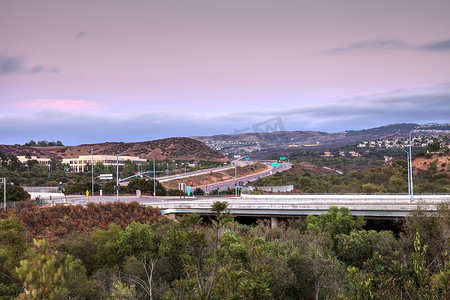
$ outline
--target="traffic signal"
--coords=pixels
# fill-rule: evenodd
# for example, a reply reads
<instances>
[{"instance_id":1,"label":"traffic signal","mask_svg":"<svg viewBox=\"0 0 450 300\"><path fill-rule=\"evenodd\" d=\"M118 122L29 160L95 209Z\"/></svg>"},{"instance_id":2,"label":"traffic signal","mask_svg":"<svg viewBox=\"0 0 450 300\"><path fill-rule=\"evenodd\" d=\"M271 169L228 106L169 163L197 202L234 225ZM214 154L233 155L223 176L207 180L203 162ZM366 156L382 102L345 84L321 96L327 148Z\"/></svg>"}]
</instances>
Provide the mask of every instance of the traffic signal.
<instances>
[{"instance_id":1,"label":"traffic signal","mask_svg":"<svg viewBox=\"0 0 450 300\"><path fill-rule=\"evenodd\" d=\"M191 186L193 186L193 182L191 180L190 185Z\"/></svg>"},{"instance_id":2,"label":"traffic signal","mask_svg":"<svg viewBox=\"0 0 450 300\"><path fill-rule=\"evenodd\" d=\"M210 175L212 175L212 170L210 170Z\"/></svg>"}]
</instances>

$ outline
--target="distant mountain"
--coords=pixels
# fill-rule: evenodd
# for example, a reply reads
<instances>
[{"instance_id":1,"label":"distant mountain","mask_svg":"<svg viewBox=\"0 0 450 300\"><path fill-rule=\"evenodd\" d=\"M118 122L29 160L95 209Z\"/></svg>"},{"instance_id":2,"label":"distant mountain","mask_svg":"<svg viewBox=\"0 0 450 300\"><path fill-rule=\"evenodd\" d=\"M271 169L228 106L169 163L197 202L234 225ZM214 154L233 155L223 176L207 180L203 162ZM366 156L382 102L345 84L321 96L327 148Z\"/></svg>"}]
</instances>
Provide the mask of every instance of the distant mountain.
<instances>
[{"instance_id":1,"label":"distant mountain","mask_svg":"<svg viewBox=\"0 0 450 300\"><path fill-rule=\"evenodd\" d=\"M6 154L21 155L27 155L43 157L50 157L59 159L77 157L81 155L90 155L92 149L96 155L102 154L105 155L115 155L127 151L124 155L132 155L151 160L151 156L157 160L170 159L204 161L229 161L226 157L199 141L195 139L180 137L143 142L128 143L118 142L90 144L85 144L77 146L36 147L13 146L7 145L0 145L0 151Z\"/></svg>"},{"instance_id":2,"label":"distant mountain","mask_svg":"<svg viewBox=\"0 0 450 300\"><path fill-rule=\"evenodd\" d=\"M307 146L328 145L342 145L380 139L405 138L411 130L417 126L417 124L394 124L370 129L360 130L355 130L333 133L329 133L318 131L283 131L260 133L246 133L227 135L201 136L194 136L192 138L208 144L224 142L229 142L258 143L266 147L297 145Z\"/></svg>"},{"instance_id":3,"label":"distant mountain","mask_svg":"<svg viewBox=\"0 0 450 300\"><path fill-rule=\"evenodd\" d=\"M261 133L253 132L227 135L199 136L191 137L206 144L216 150L224 154L229 156L233 154L244 154L248 155L253 159L259 159L267 157L275 153L282 153L286 155L293 152L302 151L327 151L332 148L339 148L344 146L357 144L361 142L366 142L388 140L404 140L408 138L409 132L418 126L418 124L406 123L401 124L396 124L361 130L351 130L333 133L329 133L318 131L287 131L267 132ZM435 126L421 129L414 133L413 136L419 135L426 136L435 136L443 134L450 135L450 124L444 124L440 126Z\"/></svg>"}]
</instances>

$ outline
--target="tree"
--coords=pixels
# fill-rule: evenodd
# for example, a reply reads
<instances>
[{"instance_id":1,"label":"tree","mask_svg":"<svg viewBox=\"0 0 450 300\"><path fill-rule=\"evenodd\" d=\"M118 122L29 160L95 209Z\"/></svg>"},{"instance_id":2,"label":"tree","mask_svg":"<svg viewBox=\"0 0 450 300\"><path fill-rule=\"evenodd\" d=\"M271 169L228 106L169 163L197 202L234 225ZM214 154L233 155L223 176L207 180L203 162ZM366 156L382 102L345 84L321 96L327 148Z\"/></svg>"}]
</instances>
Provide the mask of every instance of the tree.
<instances>
[{"instance_id":1,"label":"tree","mask_svg":"<svg viewBox=\"0 0 450 300\"><path fill-rule=\"evenodd\" d=\"M153 180L150 180L138 178L133 178L129 183L127 187L128 191L133 193L137 190L139 190L143 193L149 193L153 194Z\"/></svg>"},{"instance_id":2,"label":"tree","mask_svg":"<svg viewBox=\"0 0 450 300\"><path fill-rule=\"evenodd\" d=\"M131 274L126 277L129 281L143 289L150 299L153 299L153 279L155 266L158 261L159 255L159 241L151 229L149 225L136 222L134 222L128 226L118 240L118 253L123 256L134 257L139 261L138 268L142 268L145 274L145 279L135 274ZM129 259L128 262L132 262Z\"/></svg>"},{"instance_id":3,"label":"tree","mask_svg":"<svg viewBox=\"0 0 450 300\"><path fill-rule=\"evenodd\" d=\"M29 295L33 299L54 299L58 297L64 297L67 293L66 285L72 274L72 267L73 257L69 255L62 261L59 267L56 266L57 262L56 256L50 253L49 243L45 239L39 240L34 239L34 244L37 248L36 258L30 261L26 259L20 261L20 267L16 267L16 272L18 277L22 282L25 289L26 293L20 295L18 299L28 299Z\"/></svg>"},{"instance_id":4,"label":"tree","mask_svg":"<svg viewBox=\"0 0 450 300\"><path fill-rule=\"evenodd\" d=\"M362 185L361 189L363 193L373 194L378 193L385 193L388 191L383 186L374 184L372 183L368 183Z\"/></svg>"},{"instance_id":5,"label":"tree","mask_svg":"<svg viewBox=\"0 0 450 300\"><path fill-rule=\"evenodd\" d=\"M94 257L96 264L96 268L99 269L103 267L112 267L120 263L123 259L119 252L118 242L123 232L120 226L113 223L112 222L107 230L95 229L92 234L91 237L92 240L97 247L97 252Z\"/></svg>"},{"instance_id":6,"label":"tree","mask_svg":"<svg viewBox=\"0 0 450 300\"><path fill-rule=\"evenodd\" d=\"M24 190L24 189L19 186L15 185L6 184L6 198L7 202L21 201L28 200L31 198L30 194ZM4 195L3 188L4 190L4 185L0 183L0 202L4 201L3 197Z\"/></svg>"},{"instance_id":7,"label":"tree","mask_svg":"<svg viewBox=\"0 0 450 300\"><path fill-rule=\"evenodd\" d=\"M427 151L432 152L436 152L440 150L441 146L440 142L438 140L437 142L429 143L426 147Z\"/></svg>"},{"instance_id":8,"label":"tree","mask_svg":"<svg viewBox=\"0 0 450 300\"><path fill-rule=\"evenodd\" d=\"M365 222L362 216L357 216L355 220L347 207L343 207L339 208L335 206L331 206L328 213L321 214L317 216L308 215L307 220L307 224L308 230L314 233L324 233L334 239L340 234L348 234L355 230L361 229L365 224Z\"/></svg>"},{"instance_id":9,"label":"tree","mask_svg":"<svg viewBox=\"0 0 450 300\"><path fill-rule=\"evenodd\" d=\"M15 277L15 267L19 266L21 260L29 255L28 246L26 237L27 231L25 225L14 215L12 215L7 218L0 221L0 294L7 298L17 296L21 290L21 286Z\"/></svg>"}]
</instances>

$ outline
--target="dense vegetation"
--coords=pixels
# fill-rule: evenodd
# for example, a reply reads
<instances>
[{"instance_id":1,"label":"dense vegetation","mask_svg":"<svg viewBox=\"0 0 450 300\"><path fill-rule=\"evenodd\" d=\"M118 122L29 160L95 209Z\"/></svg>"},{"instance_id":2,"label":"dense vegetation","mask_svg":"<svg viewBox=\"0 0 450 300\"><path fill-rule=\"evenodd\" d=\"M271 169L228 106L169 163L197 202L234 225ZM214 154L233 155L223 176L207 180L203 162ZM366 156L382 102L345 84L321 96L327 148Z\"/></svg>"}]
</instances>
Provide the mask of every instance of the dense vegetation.
<instances>
[{"instance_id":1,"label":"dense vegetation","mask_svg":"<svg viewBox=\"0 0 450 300\"><path fill-rule=\"evenodd\" d=\"M30 214L26 211L36 209L27 207L1 215L0 226L0 298L45 299L340 299L446 299L450 296L449 237L450 216L448 207L442 206L440 216L427 216L420 209L405 221L403 232L398 237L389 231L364 230L364 219L353 218L346 208L332 207L327 214L290 221L290 225L272 229L264 220L253 226L236 224L226 210L227 202L216 202L211 209L213 217L208 220L194 214L183 217L177 222L157 217L146 219L119 218L106 226L111 220L104 217L114 210L131 211L127 207L98 206L85 208L75 207L65 211L65 207L57 206L53 212L43 210L39 213ZM42 223L43 232L60 232L42 239L30 240L41 235L30 229L38 222L29 215L34 215L42 221L46 218L59 219L58 224ZM68 231L55 230L75 216L84 225L86 219L94 220L90 226L75 227ZM131 203L132 211L146 210ZM58 217L54 216L57 210L62 214Z\"/></svg>"},{"instance_id":2,"label":"dense vegetation","mask_svg":"<svg viewBox=\"0 0 450 300\"><path fill-rule=\"evenodd\" d=\"M375 167L368 170L355 170L343 173L344 175L335 174L325 175L314 175L305 170L301 176L293 170L289 172L277 173L270 177L261 178L253 184L257 186L278 185L285 185L292 184L299 191L307 193L408 193L407 164L406 160L397 159L392 165ZM421 172L413 177L414 187L414 193L450 193L450 179L446 173L438 170L435 160L429 164L427 171ZM336 159L323 159L311 160L320 165L325 165L340 168L352 166L357 160L342 158Z\"/></svg>"}]
</instances>

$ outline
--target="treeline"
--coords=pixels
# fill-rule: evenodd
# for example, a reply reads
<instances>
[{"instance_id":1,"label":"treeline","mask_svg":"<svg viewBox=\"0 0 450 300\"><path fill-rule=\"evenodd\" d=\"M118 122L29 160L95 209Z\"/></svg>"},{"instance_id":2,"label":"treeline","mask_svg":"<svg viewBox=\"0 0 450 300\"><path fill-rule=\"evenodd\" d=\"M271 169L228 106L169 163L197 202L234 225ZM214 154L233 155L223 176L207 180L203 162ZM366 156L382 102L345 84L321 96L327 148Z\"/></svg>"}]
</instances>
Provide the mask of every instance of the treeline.
<instances>
[{"instance_id":1,"label":"treeline","mask_svg":"<svg viewBox=\"0 0 450 300\"><path fill-rule=\"evenodd\" d=\"M60 146L64 146L61 141L55 141L57 142L51 141L50 142L45 140L39 141L37 143L33 140L31 140L27 143L23 144L23 146L36 147L43 147Z\"/></svg>"},{"instance_id":2,"label":"treeline","mask_svg":"<svg viewBox=\"0 0 450 300\"><path fill-rule=\"evenodd\" d=\"M29 241L29 224L38 220L21 218L21 213L15 212L0 220L0 294L5 299L124 299L372 299L450 299L450 268L448 231L450 216L448 207L442 207L439 215L429 216L418 210L404 222L404 231L397 236L389 231L364 230L364 219L352 217L347 208L332 207L328 213L290 221L289 226L283 225L279 228L273 228L264 220L253 226L236 224L227 212L227 202L215 202L211 208L212 218L206 219L192 213L174 222L167 218L160 218L139 222L126 218L128 224L103 226L92 230L82 230L81 226L44 240ZM62 223L71 218L71 214L59 216ZM96 215L100 220L106 209ZM47 223L48 232L55 226Z\"/></svg>"},{"instance_id":3,"label":"treeline","mask_svg":"<svg viewBox=\"0 0 450 300\"><path fill-rule=\"evenodd\" d=\"M305 170L301 176L294 172L279 172L269 177L261 178L252 184L257 186L286 185L293 185L298 192L311 193L408 193L407 164L406 160L396 160L391 166L375 167L368 170L355 170L344 173L344 175L335 174L325 175L313 175L309 171ZM439 171L437 167L436 161L430 163L427 170L413 176L414 188L414 193L450 193L450 180L447 174L443 171ZM339 166L339 164L334 164L333 167Z\"/></svg>"}]
</instances>

